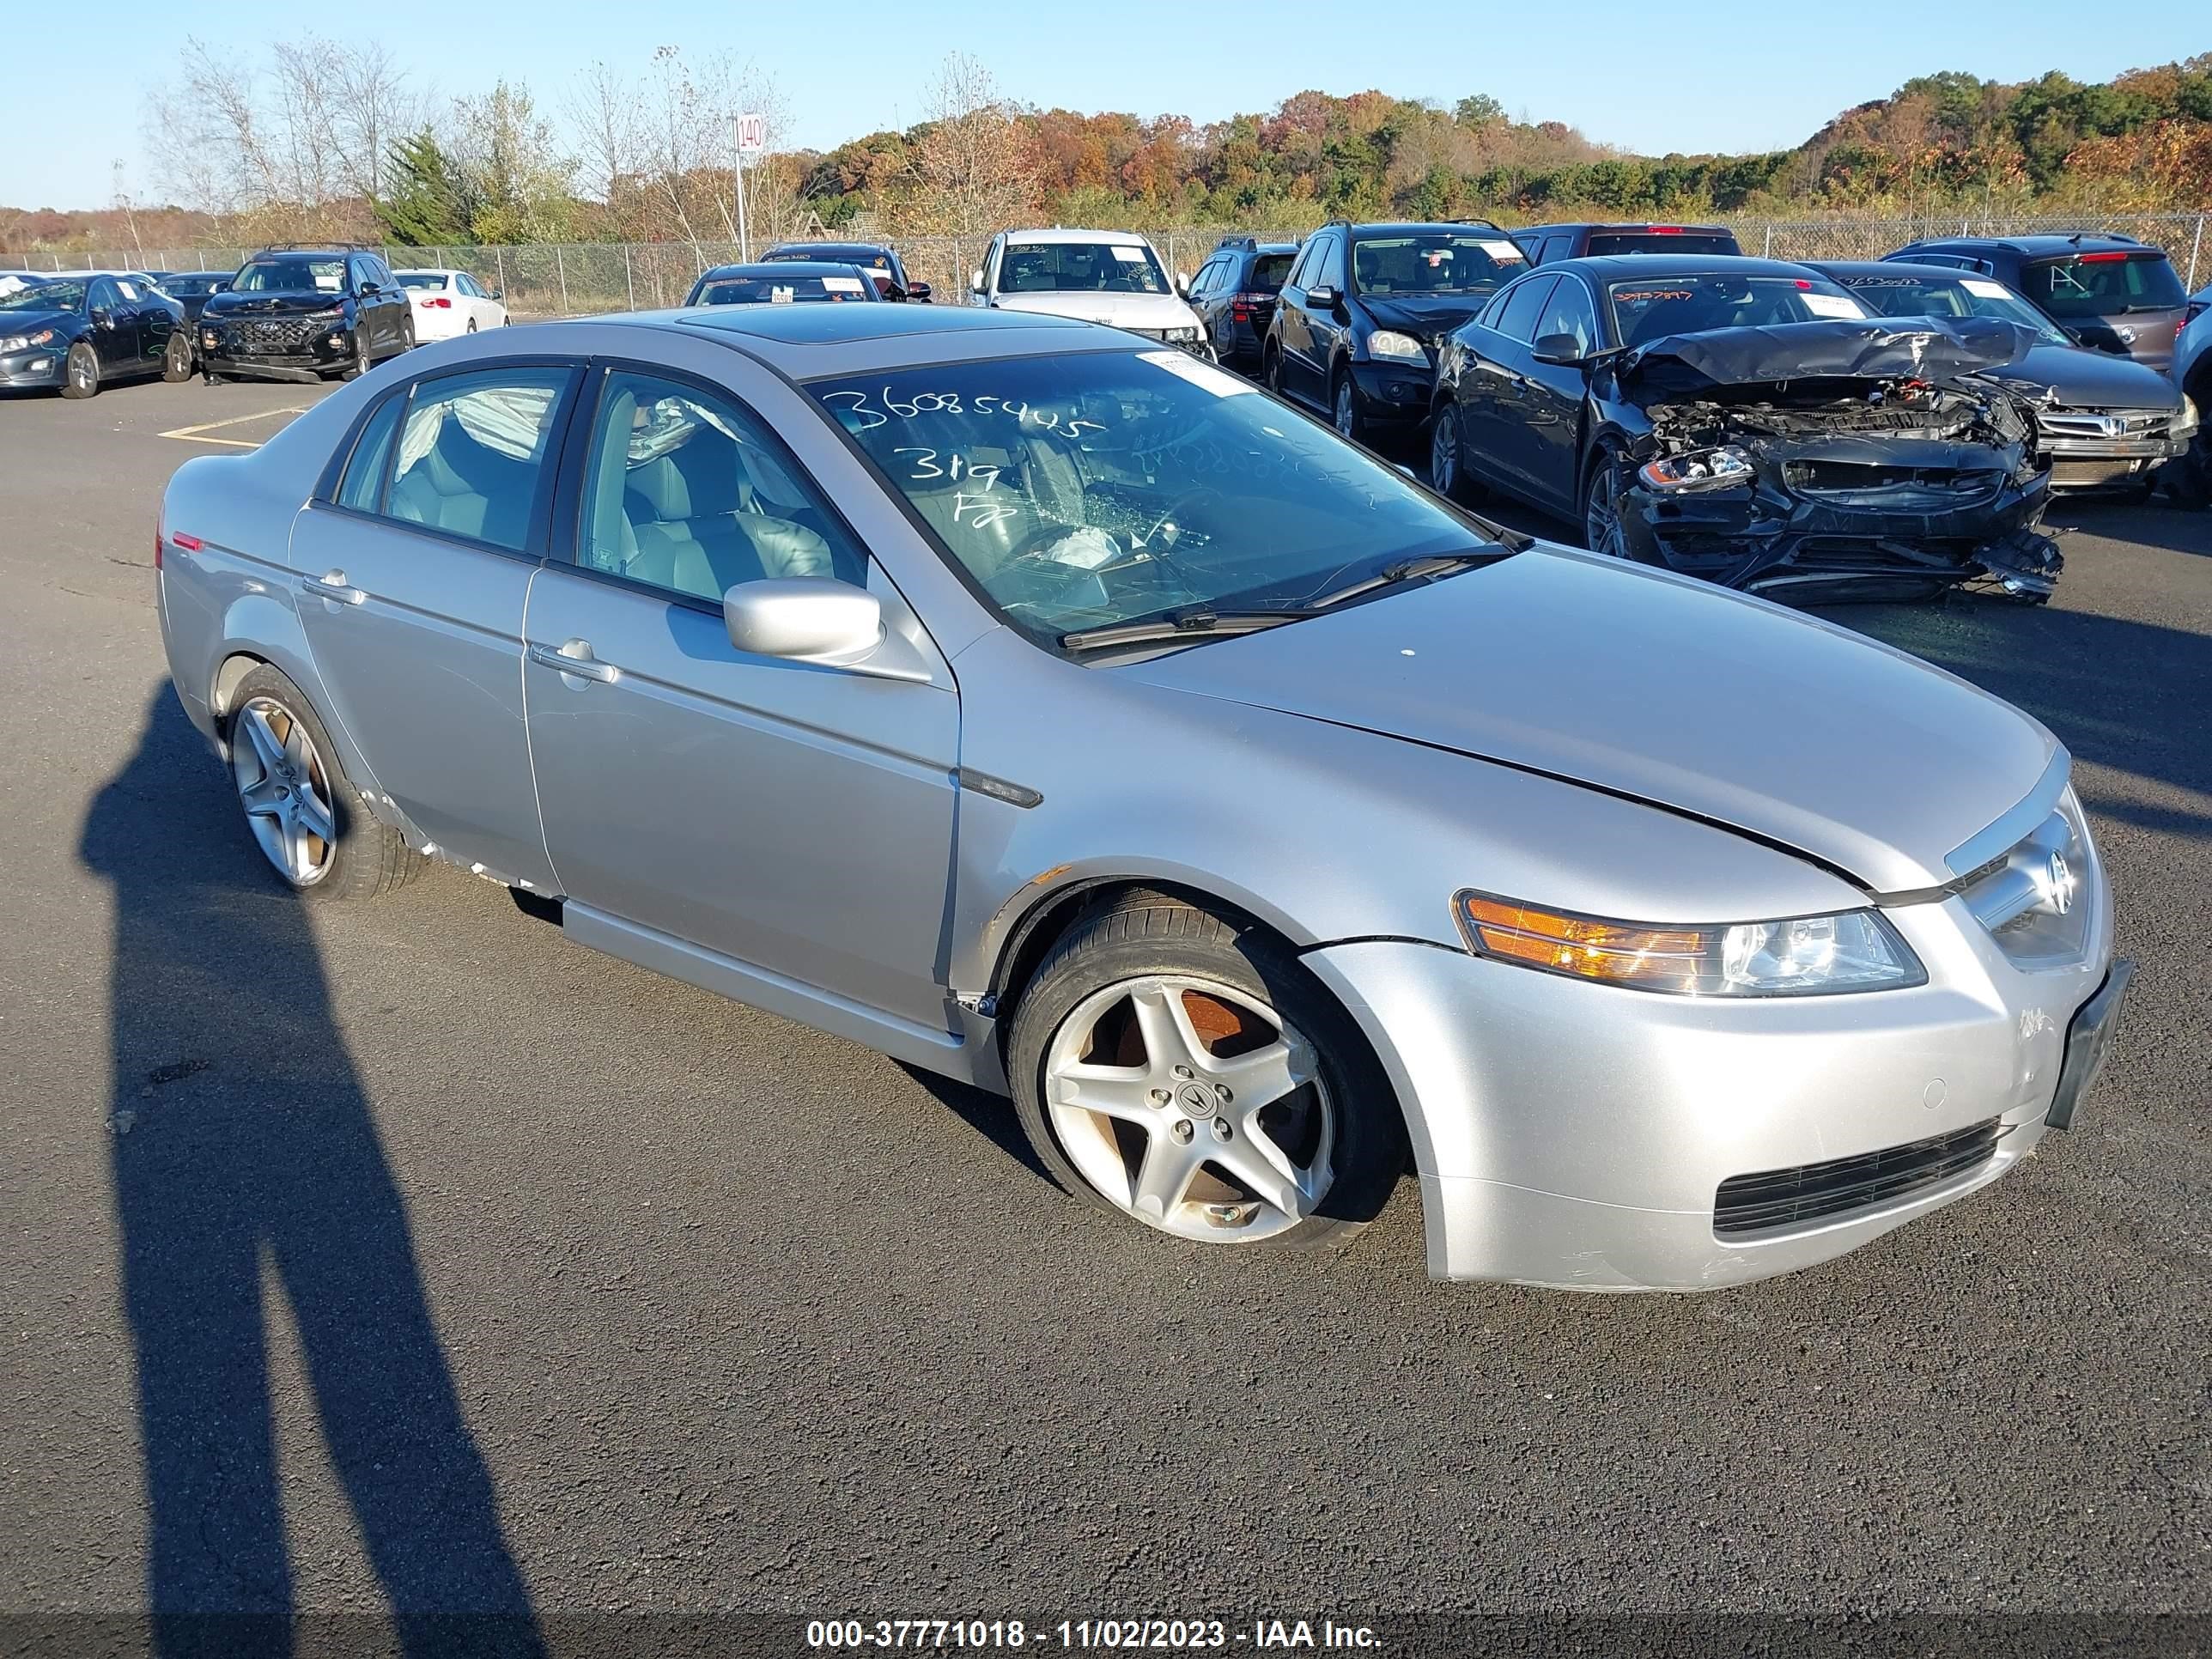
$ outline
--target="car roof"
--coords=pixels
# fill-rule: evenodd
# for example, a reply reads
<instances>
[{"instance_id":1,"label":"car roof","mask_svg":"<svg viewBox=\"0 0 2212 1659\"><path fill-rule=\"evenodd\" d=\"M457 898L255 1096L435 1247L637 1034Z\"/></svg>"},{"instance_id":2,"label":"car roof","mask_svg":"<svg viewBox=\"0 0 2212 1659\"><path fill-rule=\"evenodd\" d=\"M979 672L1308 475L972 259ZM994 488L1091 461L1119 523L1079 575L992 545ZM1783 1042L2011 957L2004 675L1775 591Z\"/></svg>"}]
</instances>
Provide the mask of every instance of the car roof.
<instances>
[{"instance_id":1,"label":"car roof","mask_svg":"<svg viewBox=\"0 0 2212 1659\"><path fill-rule=\"evenodd\" d=\"M1999 249L2030 257L2062 256L2084 249L2136 251L2164 257L2163 251L2125 235L2087 231L2076 234L2048 233L2006 236L1927 238L1907 245L1900 252L1915 248L1940 249Z\"/></svg>"},{"instance_id":2,"label":"car roof","mask_svg":"<svg viewBox=\"0 0 2212 1659\"><path fill-rule=\"evenodd\" d=\"M1136 232L1064 228L1014 230L1005 233L1009 245L1038 245L1108 243L1151 246L1148 240Z\"/></svg>"},{"instance_id":3,"label":"car roof","mask_svg":"<svg viewBox=\"0 0 2212 1659\"><path fill-rule=\"evenodd\" d=\"M1486 221L1465 220L1401 222L1347 222L1348 228L1354 236L1370 234L1410 234L1438 230L1463 230L1499 232L1498 228Z\"/></svg>"},{"instance_id":4,"label":"car roof","mask_svg":"<svg viewBox=\"0 0 2212 1659\"><path fill-rule=\"evenodd\" d=\"M842 255L860 252L895 256L895 251L885 244L860 241L846 241L841 242L801 240L776 243L764 252L769 255L802 250L819 252L826 258L835 258Z\"/></svg>"},{"instance_id":5,"label":"car roof","mask_svg":"<svg viewBox=\"0 0 2212 1659\"><path fill-rule=\"evenodd\" d=\"M866 274L848 262L825 258L821 260L760 262L711 266L694 281L754 276L763 279L788 280L793 276L817 273L856 276Z\"/></svg>"},{"instance_id":6,"label":"car roof","mask_svg":"<svg viewBox=\"0 0 2212 1659\"><path fill-rule=\"evenodd\" d=\"M1686 233L1709 234L1732 234L1727 226L1708 223L1698 223L1679 221L1646 221L1633 222L1620 221L1601 222L1562 222L1516 228L1513 234L1559 232L1619 230L1623 231L1649 230L1661 227Z\"/></svg>"},{"instance_id":7,"label":"car roof","mask_svg":"<svg viewBox=\"0 0 2212 1659\"><path fill-rule=\"evenodd\" d=\"M1531 276L1579 270L1600 283L1659 276L1734 274L1751 276L1803 276L1811 267L1795 263L1746 255L1638 253L1594 256L1549 261L1534 268Z\"/></svg>"},{"instance_id":8,"label":"car roof","mask_svg":"<svg viewBox=\"0 0 2212 1659\"><path fill-rule=\"evenodd\" d=\"M1072 351L1158 349L1157 343L1112 328L1041 313L948 306L760 305L644 312L524 325L520 331L504 331L520 348L536 332L549 348L580 328L664 330L712 339L749 355L792 379L896 370L927 365Z\"/></svg>"}]
</instances>

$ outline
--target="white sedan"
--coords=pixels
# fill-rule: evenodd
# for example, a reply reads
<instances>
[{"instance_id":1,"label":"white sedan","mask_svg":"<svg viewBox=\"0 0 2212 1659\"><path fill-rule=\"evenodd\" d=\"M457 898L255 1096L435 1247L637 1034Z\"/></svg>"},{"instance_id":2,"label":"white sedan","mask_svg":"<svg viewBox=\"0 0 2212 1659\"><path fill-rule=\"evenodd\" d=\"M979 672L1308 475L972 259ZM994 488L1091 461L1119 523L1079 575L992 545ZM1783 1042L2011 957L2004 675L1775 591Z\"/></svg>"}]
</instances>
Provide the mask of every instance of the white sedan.
<instances>
[{"instance_id":1,"label":"white sedan","mask_svg":"<svg viewBox=\"0 0 2212 1659\"><path fill-rule=\"evenodd\" d=\"M468 271L449 269L407 269L394 271L401 285L410 291L416 339L419 342L443 339L507 325L509 317L499 293L485 291Z\"/></svg>"}]
</instances>

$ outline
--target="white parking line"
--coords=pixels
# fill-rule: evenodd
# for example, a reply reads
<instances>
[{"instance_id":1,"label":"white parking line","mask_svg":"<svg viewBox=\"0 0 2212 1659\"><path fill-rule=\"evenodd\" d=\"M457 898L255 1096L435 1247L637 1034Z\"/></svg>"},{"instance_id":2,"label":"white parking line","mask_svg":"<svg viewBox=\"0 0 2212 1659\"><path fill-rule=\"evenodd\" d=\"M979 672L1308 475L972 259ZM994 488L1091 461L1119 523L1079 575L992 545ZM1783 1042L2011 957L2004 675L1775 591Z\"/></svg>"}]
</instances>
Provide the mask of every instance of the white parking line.
<instances>
[{"instance_id":1,"label":"white parking line","mask_svg":"<svg viewBox=\"0 0 2212 1659\"><path fill-rule=\"evenodd\" d=\"M306 412L306 406L280 408L231 418L163 431L156 434L162 438L251 449L260 447L260 442L201 435L220 429L282 415L296 415Z\"/></svg>"}]
</instances>

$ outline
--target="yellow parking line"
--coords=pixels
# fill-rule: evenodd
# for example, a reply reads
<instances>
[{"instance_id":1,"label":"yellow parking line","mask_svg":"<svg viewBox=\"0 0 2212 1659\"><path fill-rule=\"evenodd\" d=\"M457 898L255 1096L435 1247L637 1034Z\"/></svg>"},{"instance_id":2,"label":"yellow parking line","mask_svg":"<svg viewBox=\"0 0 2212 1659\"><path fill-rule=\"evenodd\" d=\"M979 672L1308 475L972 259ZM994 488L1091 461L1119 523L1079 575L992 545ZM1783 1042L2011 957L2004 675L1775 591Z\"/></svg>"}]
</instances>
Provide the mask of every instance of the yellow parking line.
<instances>
[{"instance_id":1,"label":"yellow parking line","mask_svg":"<svg viewBox=\"0 0 2212 1659\"><path fill-rule=\"evenodd\" d=\"M282 415L296 415L306 412L306 406L282 408L163 431L156 434L163 438L252 449L259 447L259 442L201 435L210 432Z\"/></svg>"}]
</instances>

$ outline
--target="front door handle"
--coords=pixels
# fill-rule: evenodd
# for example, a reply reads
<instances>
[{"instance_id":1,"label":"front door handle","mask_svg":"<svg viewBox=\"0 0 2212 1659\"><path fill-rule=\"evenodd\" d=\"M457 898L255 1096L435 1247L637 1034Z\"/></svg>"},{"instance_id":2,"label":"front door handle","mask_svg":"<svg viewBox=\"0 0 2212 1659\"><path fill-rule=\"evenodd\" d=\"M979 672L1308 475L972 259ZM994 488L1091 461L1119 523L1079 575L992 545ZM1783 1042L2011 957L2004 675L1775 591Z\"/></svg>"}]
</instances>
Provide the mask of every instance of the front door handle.
<instances>
[{"instance_id":1,"label":"front door handle","mask_svg":"<svg viewBox=\"0 0 2212 1659\"><path fill-rule=\"evenodd\" d=\"M527 647L531 659L559 672L603 684L613 683L620 678L621 670L615 665L597 660L589 641L572 637L557 648L533 643Z\"/></svg>"},{"instance_id":2,"label":"front door handle","mask_svg":"<svg viewBox=\"0 0 2212 1659\"><path fill-rule=\"evenodd\" d=\"M342 569L333 568L320 579L303 578L301 586L307 591L333 601L350 605L360 605L368 597L365 591L349 585L345 573Z\"/></svg>"}]
</instances>

